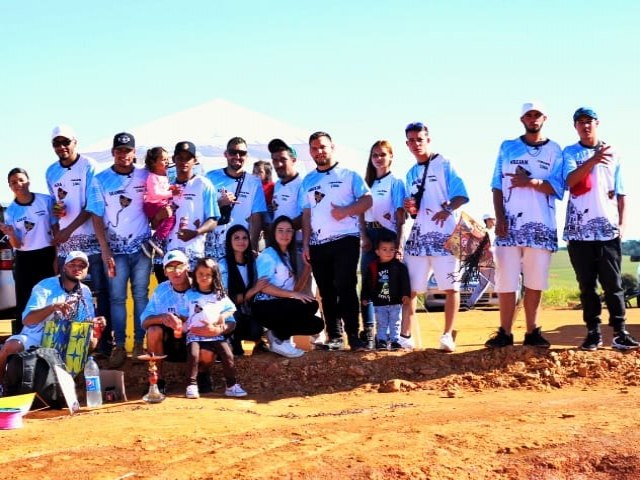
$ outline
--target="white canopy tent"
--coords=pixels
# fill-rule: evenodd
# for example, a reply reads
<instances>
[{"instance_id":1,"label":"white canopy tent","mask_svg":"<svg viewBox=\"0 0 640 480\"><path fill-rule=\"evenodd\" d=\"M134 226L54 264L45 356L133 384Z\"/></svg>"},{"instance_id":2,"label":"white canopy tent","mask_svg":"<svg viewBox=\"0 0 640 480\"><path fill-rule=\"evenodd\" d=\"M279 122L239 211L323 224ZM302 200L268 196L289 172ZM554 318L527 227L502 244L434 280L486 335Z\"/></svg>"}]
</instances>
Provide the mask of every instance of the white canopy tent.
<instances>
[{"instance_id":1,"label":"white canopy tent","mask_svg":"<svg viewBox=\"0 0 640 480\"><path fill-rule=\"evenodd\" d=\"M228 139L237 136L244 138L248 144L249 156L248 163L261 159L270 161L270 154L267 149L268 142L275 138L280 138L296 149L298 156L298 171L303 174L313 169L315 165L309 154L308 139L311 132L292 126L263 114L255 112L222 99L216 99L204 104L162 117L140 126L129 129L125 126L113 134L126 130L135 136L137 147L137 158L143 159L147 149L161 145L171 153L176 143L180 141L192 141L196 146L199 160L205 172L226 165L223 155ZM339 162L363 175L366 167L366 157L347 147L336 146L335 157ZM113 136L109 136L88 147L85 152L101 164L109 164L112 160L111 148ZM245 166L251 172L251 164Z\"/></svg>"}]
</instances>

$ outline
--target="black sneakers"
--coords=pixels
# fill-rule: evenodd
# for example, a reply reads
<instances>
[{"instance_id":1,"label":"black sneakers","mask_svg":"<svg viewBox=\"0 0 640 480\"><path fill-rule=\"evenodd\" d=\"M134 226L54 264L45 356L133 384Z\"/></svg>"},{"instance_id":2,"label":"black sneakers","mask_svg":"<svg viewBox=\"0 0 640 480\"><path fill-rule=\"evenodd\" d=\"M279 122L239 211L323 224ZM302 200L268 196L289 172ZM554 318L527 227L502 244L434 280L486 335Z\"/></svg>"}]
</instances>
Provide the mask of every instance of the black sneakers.
<instances>
[{"instance_id":1,"label":"black sneakers","mask_svg":"<svg viewBox=\"0 0 640 480\"><path fill-rule=\"evenodd\" d=\"M542 336L540 327L536 327L531 333L526 333L524 337L523 346L531 346L541 348L550 348L550 343Z\"/></svg>"},{"instance_id":2,"label":"black sneakers","mask_svg":"<svg viewBox=\"0 0 640 480\"><path fill-rule=\"evenodd\" d=\"M615 331L611 346L615 349L620 350L626 350L635 349L640 347L640 342L639 342L625 330L620 331L616 332Z\"/></svg>"},{"instance_id":3,"label":"black sneakers","mask_svg":"<svg viewBox=\"0 0 640 480\"><path fill-rule=\"evenodd\" d=\"M495 334L485 343L485 348L501 348L513 345L513 334L507 334L501 326Z\"/></svg>"},{"instance_id":4,"label":"black sneakers","mask_svg":"<svg viewBox=\"0 0 640 480\"><path fill-rule=\"evenodd\" d=\"M386 350L388 349L388 345L386 341L384 340L378 340L380 339L376 340L376 349L379 350Z\"/></svg>"},{"instance_id":5,"label":"black sneakers","mask_svg":"<svg viewBox=\"0 0 640 480\"><path fill-rule=\"evenodd\" d=\"M579 348L584 351L595 351L599 348L603 346L602 335L599 330L595 329L596 330L589 330L585 339Z\"/></svg>"}]
</instances>

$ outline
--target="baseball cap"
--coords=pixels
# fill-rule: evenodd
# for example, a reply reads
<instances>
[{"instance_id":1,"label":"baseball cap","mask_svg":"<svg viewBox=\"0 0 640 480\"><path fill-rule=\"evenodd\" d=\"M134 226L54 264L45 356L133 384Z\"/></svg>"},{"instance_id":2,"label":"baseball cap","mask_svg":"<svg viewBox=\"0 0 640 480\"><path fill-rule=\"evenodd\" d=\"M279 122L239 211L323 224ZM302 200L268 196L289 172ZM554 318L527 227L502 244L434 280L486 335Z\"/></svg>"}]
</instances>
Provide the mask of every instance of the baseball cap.
<instances>
[{"instance_id":1,"label":"baseball cap","mask_svg":"<svg viewBox=\"0 0 640 480\"><path fill-rule=\"evenodd\" d=\"M527 112L532 111L537 111L543 114L544 115L546 115L546 110L542 103L538 101L530 101L532 102L527 102L522 105L521 113L521 117L525 115Z\"/></svg>"},{"instance_id":2,"label":"baseball cap","mask_svg":"<svg viewBox=\"0 0 640 480\"><path fill-rule=\"evenodd\" d=\"M73 251L69 252L65 259L64 265L65 263L65 265L69 263L74 260L79 259L83 261L87 266L89 265L89 261L87 256L84 252L75 250L77 251Z\"/></svg>"},{"instance_id":3,"label":"baseball cap","mask_svg":"<svg viewBox=\"0 0 640 480\"><path fill-rule=\"evenodd\" d=\"M484 222L484 220L493 219L495 220L495 216L491 214L487 213L485 213L482 218Z\"/></svg>"},{"instance_id":4,"label":"baseball cap","mask_svg":"<svg viewBox=\"0 0 640 480\"><path fill-rule=\"evenodd\" d=\"M59 125L54 127L51 134L51 138L52 140L58 137L63 137L72 140L76 138L75 132L70 126L66 125Z\"/></svg>"},{"instance_id":5,"label":"baseball cap","mask_svg":"<svg viewBox=\"0 0 640 480\"><path fill-rule=\"evenodd\" d=\"M162 263L164 269L167 265L172 262L178 262L182 264L188 265L189 261L185 253L179 250L172 250L167 252L164 257Z\"/></svg>"},{"instance_id":6,"label":"baseball cap","mask_svg":"<svg viewBox=\"0 0 640 480\"><path fill-rule=\"evenodd\" d=\"M581 107L577 109L573 115L573 121L575 122L582 116L586 116L591 118L595 120L598 120L598 116L597 114L592 108L588 107Z\"/></svg>"},{"instance_id":7,"label":"baseball cap","mask_svg":"<svg viewBox=\"0 0 640 480\"><path fill-rule=\"evenodd\" d=\"M122 132L115 135L113 141L113 149L124 147L135 149L135 139L133 135L126 132Z\"/></svg>"},{"instance_id":8,"label":"baseball cap","mask_svg":"<svg viewBox=\"0 0 640 480\"><path fill-rule=\"evenodd\" d=\"M176 144L174 151L174 155L176 155L180 152L185 151L189 152L193 157L196 157L196 147L193 142L187 141L181 141Z\"/></svg>"},{"instance_id":9,"label":"baseball cap","mask_svg":"<svg viewBox=\"0 0 640 480\"><path fill-rule=\"evenodd\" d=\"M292 147L291 147L285 142L281 139L277 138L270 141L268 145L268 149L271 154L285 150L289 151L294 157L298 156L296 150Z\"/></svg>"}]
</instances>

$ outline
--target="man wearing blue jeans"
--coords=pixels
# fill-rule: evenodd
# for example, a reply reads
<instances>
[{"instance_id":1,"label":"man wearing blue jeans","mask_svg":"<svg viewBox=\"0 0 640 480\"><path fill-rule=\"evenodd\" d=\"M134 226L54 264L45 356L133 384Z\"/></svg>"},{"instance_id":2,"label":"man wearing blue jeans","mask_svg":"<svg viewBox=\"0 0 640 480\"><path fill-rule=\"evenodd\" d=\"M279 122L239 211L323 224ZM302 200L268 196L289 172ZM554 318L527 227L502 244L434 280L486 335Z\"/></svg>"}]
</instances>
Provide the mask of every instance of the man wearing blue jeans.
<instances>
[{"instance_id":1,"label":"man wearing blue jeans","mask_svg":"<svg viewBox=\"0 0 640 480\"><path fill-rule=\"evenodd\" d=\"M59 229L55 232L53 240L57 250L59 271L63 270L64 260L70 251L81 251L88 255L90 284L92 292L96 299L96 315L105 317L107 322L106 328L102 334L97 350L107 355L112 351L111 339L110 302L106 269L101 257L100 247L96 237L90 211L94 203L98 201L93 182L95 174L95 161L77 152L77 139L74 130L67 124L54 127L51 136L51 143L58 160L48 167L45 175L49 192L59 206L53 213L58 219Z\"/></svg>"},{"instance_id":2,"label":"man wearing blue jeans","mask_svg":"<svg viewBox=\"0 0 640 480\"><path fill-rule=\"evenodd\" d=\"M112 150L114 162L110 168L96 175L95 185L98 190L100 201L94 211L94 225L102 251L102 257L109 270L109 284L112 324L116 345L111 354L109 364L110 368L120 368L126 359L125 343L127 313L126 309L127 289L130 281L134 307L134 358L143 353L142 344L145 333L141 326L140 317L148 302L148 291L151 269L151 260L142 252L141 244L150 238L150 228L148 220L143 211L143 202L147 173L146 169L135 168L135 140L132 134L124 132L115 135Z\"/></svg>"}]
</instances>

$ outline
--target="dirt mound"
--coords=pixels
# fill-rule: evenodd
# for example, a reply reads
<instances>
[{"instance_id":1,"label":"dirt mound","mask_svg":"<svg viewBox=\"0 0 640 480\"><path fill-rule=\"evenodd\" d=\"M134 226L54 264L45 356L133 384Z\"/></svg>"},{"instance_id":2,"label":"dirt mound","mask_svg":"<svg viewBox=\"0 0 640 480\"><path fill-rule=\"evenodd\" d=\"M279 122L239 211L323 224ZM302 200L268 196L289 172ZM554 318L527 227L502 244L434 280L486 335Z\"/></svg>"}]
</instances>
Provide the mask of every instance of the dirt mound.
<instances>
[{"instance_id":1,"label":"dirt mound","mask_svg":"<svg viewBox=\"0 0 640 480\"><path fill-rule=\"evenodd\" d=\"M300 358L288 359L269 353L241 357L236 360L237 376L245 388L252 393L276 398L296 396L328 394L360 388L385 391L438 390L449 392L462 391L482 391L488 389L514 389L547 390L572 385L595 385L603 379L628 386L640 386L640 352L634 351L624 353L610 350L587 352L572 350L543 350L530 347L509 347L498 350L479 350L453 354L445 354L436 350L427 350L407 352L334 352L312 351ZM129 389L134 393L142 389L146 382L146 366L129 359L125 367L125 377ZM165 378L169 384L182 390L186 380L183 364L167 363L165 367ZM213 381L221 387L222 377L221 367L215 365L212 370Z\"/></svg>"}]
</instances>

